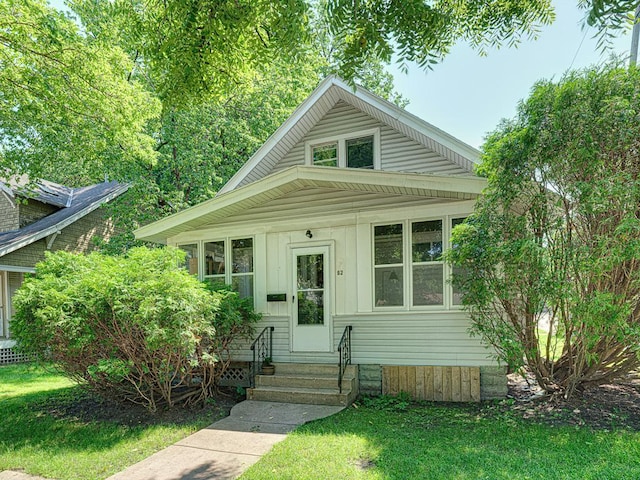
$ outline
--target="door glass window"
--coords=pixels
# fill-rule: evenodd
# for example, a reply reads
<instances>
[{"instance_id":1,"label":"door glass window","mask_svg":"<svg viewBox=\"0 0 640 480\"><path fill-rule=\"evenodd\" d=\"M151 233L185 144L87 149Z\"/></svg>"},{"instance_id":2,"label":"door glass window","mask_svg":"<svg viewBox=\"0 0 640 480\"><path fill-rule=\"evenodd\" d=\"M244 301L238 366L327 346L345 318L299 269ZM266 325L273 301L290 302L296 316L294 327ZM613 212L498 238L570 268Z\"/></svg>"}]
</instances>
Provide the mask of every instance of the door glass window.
<instances>
[{"instance_id":1,"label":"door glass window","mask_svg":"<svg viewBox=\"0 0 640 480\"><path fill-rule=\"evenodd\" d=\"M297 300L298 298L297 313L298 325L324 325L324 254L297 255Z\"/></svg>"}]
</instances>

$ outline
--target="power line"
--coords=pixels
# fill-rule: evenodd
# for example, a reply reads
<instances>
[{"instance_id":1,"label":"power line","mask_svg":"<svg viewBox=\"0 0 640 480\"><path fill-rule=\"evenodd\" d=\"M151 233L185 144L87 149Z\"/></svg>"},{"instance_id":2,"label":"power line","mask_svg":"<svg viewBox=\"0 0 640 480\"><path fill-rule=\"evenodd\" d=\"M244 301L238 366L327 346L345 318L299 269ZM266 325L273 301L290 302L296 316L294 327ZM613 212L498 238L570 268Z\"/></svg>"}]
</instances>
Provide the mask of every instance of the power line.
<instances>
[{"instance_id":1,"label":"power line","mask_svg":"<svg viewBox=\"0 0 640 480\"><path fill-rule=\"evenodd\" d=\"M584 34L580 43L576 51L569 67L569 70L571 70L576 59L582 46L587 34L588 30L585 26L584 33Z\"/></svg>"}]
</instances>

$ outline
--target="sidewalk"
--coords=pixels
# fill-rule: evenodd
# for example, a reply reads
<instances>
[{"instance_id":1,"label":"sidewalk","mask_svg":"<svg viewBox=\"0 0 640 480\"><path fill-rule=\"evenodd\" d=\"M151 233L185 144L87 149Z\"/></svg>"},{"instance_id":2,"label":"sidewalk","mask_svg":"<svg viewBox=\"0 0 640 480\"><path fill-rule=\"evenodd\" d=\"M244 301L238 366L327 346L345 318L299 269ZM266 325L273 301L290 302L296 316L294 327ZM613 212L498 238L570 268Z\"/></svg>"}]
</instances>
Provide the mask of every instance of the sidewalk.
<instances>
[{"instance_id":1,"label":"sidewalk","mask_svg":"<svg viewBox=\"0 0 640 480\"><path fill-rule=\"evenodd\" d=\"M219 480L236 478L257 461L277 443L284 439L288 433L304 423L335 414L345 407L341 407L250 401L244 401L234 406L229 416L190 436L115 475L106 480L199 480L212 479Z\"/></svg>"}]
</instances>

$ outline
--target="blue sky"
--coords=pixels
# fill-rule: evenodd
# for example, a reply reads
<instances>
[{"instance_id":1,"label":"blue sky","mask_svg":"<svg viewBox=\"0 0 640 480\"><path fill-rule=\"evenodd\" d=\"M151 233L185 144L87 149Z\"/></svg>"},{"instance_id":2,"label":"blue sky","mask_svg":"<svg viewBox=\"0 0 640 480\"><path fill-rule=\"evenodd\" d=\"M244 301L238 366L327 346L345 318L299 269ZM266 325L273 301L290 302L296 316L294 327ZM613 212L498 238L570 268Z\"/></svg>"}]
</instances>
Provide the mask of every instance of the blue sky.
<instances>
[{"instance_id":1,"label":"blue sky","mask_svg":"<svg viewBox=\"0 0 640 480\"><path fill-rule=\"evenodd\" d=\"M480 147L486 134L494 130L502 118L514 117L518 101L528 97L534 83L541 79L558 79L570 68L581 68L606 61L611 52L603 54L596 49L595 30L581 28L585 12L577 8L577 0L554 0L556 19L552 25L543 29L537 40L525 41L517 48L505 48L490 51L487 57L481 57L466 45L457 45L442 63L425 73L417 67L410 69L407 75L392 66L397 91L410 101L407 110L476 148ZM616 39L613 51L618 54L628 54L631 38L629 33Z\"/></svg>"}]
</instances>

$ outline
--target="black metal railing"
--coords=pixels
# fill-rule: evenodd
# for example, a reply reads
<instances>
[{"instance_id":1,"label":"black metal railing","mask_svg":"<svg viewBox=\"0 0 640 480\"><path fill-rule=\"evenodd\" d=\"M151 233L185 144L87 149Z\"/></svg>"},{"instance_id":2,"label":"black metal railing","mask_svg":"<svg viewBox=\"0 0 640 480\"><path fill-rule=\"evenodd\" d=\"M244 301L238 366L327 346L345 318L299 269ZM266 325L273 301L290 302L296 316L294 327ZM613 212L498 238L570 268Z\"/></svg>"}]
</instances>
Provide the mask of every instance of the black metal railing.
<instances>
[{"instance_id":1,"label":"black metal railing","mask_svg":"<svg viewBox=\"0 0 640 480\"><path fill-rule=\"evenodd\" d=\"M351 362L351 337L352 325L346 326L339 344L338 349L339 357L339 361L338 380L339 392L342 393L342 381L346 368Z\"/></svg>"},{"instance_id":2,"label":"black metal railing","mask_svg":"<svg viewBox=\"0 0 640 480\"><path fill-rule=\"evenodd\" d=\"M259 372L262 365L266 358L272 359L273 339L274 326L265 327L260 334L251 345L251 349L253 353L253 360L251 366L251 370L250 381L251 387L255 387L255 377Z\"/></svg>"}]
</instances>

